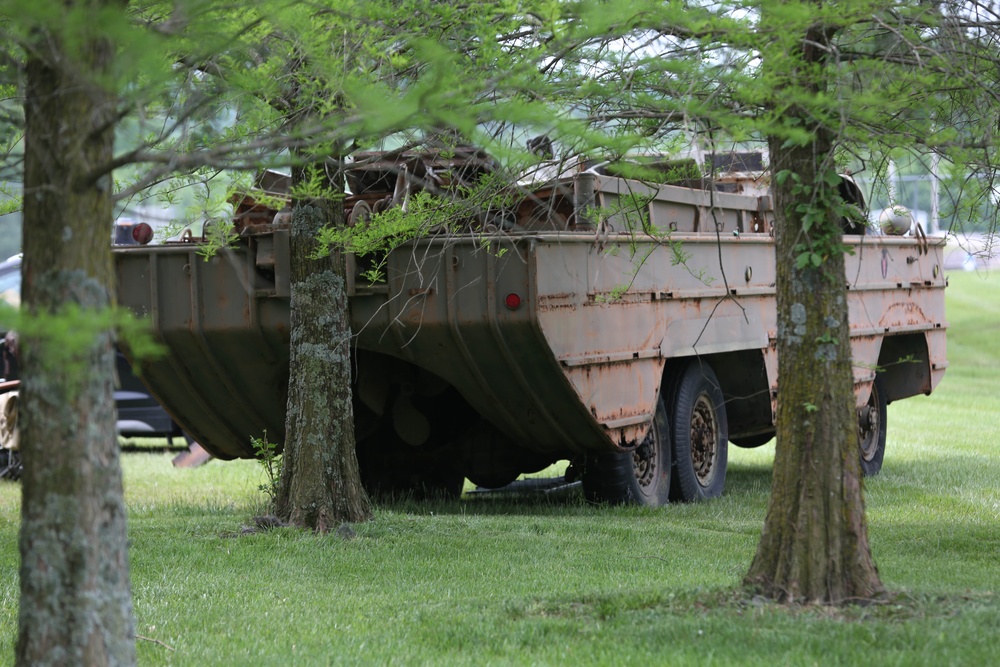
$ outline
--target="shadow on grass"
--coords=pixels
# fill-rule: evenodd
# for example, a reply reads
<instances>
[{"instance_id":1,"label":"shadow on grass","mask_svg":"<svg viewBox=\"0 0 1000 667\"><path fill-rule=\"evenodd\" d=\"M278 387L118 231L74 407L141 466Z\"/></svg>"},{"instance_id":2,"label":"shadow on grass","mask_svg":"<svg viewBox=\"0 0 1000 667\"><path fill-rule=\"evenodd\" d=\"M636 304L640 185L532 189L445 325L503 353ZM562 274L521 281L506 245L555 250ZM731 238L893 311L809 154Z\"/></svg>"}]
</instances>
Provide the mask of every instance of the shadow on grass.
<instances>
[{"instance_id":1,"label":"shadow on grass","mask_svg":"<svg viewBox=\"0 0 1000 667\"><path fill-rule=\"evenodd\" d=\"M573 515L582 516L609 510L609 505L588 503L585 499L579 484L555 491L546 491L542 483L536 488L522 484L520 489L465 493L460 499L434 498L418 498L413 496L382 497L373 500L379 509L393 512L414 513L500 515ZM759 502L770 493L772 474L771 465L738 464L728 467L725 496L731 502ZM655 509L631 508L636 511L671 511L671 506Z\"/></svg>"},{"instance_id":2,"label":"shadow on grass","mask_svg":"<svg viewBox=\"0 0 1000 667\"><path fill-rule=\"evenodd\" d=\"M741 616L748 612L760 619L767 613L780 621L801 622L830 621L840 623L898 622L932 618L947 619L972 611L996 609L997 597L991 592L969 591L965 593L933 594L926 593L890 592L880 599L866 600L840 605L781 603L758 596L749 588L738 585L732 587L673 589L653 589L642 592L606 593L581 596L562 596L531 598L507 602L503 610L511 620L529 619L533 617L593 618L602 621L611 620L617 615L646 610L670 614L695 615L702 618L708 613Z\"/></svg>"},{"instance_id":3,"label":"shadow on grass","mask_svg":"<svg viewBox=\"0 0 1000 667\"><path fill-rule=\"evenodd\" d=\"M738 497L749 496L755 496L761 494L769 494L772 482L772 468L770 464L765 465L757 464L739 464L730 466L727 471L725 495Z\"/></svg>"},{"instance_id":4,"label":"shadow on grass","mask_svg":"<svg viewBox=\"0 0 1000 667\"><path fill-rule=\"evenodd\" d=\"M171 439L161 438L128 438L120 436L119 441L120 449L122 453L133 454L152 454L179 453L188 449L188 444L184 438L180 436Z\"/></svg>"},{"instance_id":5,"label":"shadow on grass","mask_svg":"<svg viewBox=\"0 0 1000 667\"><path fill-rule=\"evenodd\" d=\"M378 509L399 513L410 513L452 515L560 515L585 515L593 512L596 507L586 502L581 491L577 488L564 493L546 495L538 493L499 493L486 495L468 494L459 499L433 498L420 499L410 496L384 497L373 500Z\"/></svg>"}]
</instances>

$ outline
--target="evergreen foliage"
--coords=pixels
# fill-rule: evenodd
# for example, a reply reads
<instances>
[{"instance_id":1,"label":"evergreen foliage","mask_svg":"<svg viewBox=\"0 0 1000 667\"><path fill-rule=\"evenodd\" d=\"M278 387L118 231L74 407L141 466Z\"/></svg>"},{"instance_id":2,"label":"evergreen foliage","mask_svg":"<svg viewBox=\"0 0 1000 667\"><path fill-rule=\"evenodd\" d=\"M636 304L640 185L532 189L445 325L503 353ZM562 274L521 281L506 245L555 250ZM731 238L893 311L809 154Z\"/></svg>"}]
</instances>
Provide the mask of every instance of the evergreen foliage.
<instances>
[{"instance_id":1,"label":"evergreen foliage","mask_svg":"<svg viewBox=\"0 0 1000 667\"><path fill-rule=\"evenodd\" d=\"M132 3L0 0L0 123L0 188L13 195L25 169L25 138L28 63L38 63L79 88L85 109L96 100L102 113L67 116L69 124L91 123L85 139L119 127L130 140L96 161L79 160L69 178L34 183L24 199L45 198L49 212L78 192L101 192L101 204L83 215L151 197L171 201L184 183L202 188L198 207L220 218L219 202L231 194L219 181L221 171L289 167L316 177L296 180L296 199L320 199L340 190L342 169L354 153L377 146L418 147L469 143L486 150L512 171L529 161L525 138L546 133L562 158L573 153L615 160L626 155L672 149L690 142L712 156L769 139L773 152L820 147L807 175L791 168L775 171L779 187L789 184L786 214L799 222L793 239L779 248L779 259L799 271L822 270L844 249L833 221L845 212L836 187L845 164L884 180L888 162L904 153L919 161L939 159L949 177L943 182L953 227L996 227L997 116L1000 15L986 3L858 0L836 3L767 0L694 3L645 0L629 3L535 1L470 4L424 0L331 0L320 4L259 2L238 7L208 0ZM469 201L496 207L498 199L466 193L458 199L414 197L411 216L384 213L345 234L341 209L323 240L329 247L388 251L404 239L435 230L442 206L450 219L469 219ZM73 259L101 291L110 289L109 259L96 253ZM26 308L51 318L57 299L29 289ZM39 386L54 386L72 366L38 364ZM40 242L24 256L26 267L64 258ZM110 365L95 357L91 373L111 375ZM89 233L100 234L110 221L94 220ZM53 349L52 342L31 336L38 349ZM72 337L79 333L67 325L49 328ZM102 48L114 55L88 67Z\"/></svg>"}]
</instances>

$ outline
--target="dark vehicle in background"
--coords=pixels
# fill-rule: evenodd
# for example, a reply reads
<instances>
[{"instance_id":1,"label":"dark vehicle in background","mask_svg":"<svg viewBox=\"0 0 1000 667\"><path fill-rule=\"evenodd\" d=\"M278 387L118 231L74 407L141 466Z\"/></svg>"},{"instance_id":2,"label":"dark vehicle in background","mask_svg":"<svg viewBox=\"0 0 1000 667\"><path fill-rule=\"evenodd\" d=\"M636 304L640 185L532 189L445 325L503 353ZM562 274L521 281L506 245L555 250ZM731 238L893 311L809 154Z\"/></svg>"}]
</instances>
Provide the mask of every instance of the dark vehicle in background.
<instances>
[{"instance_id":1,"label":"dark vehicle in background","mask_svg":"<svg viewBox=\"0 0 1000 667\"><path fill-rule=\"evenodd\" d=\"M114 396L117 409L117 430L120 435L126 437L157 437L166 438L172 447L174 437L184 438L184 433L134 373L128 361L120 350L116 350L116 368L120 386L116 390ZM0 263L0 299L15 307L20 305L21 268L21 255L16 255ZM13 371L8 378L6 371L3 379L8 381L17 379L16 369L9 369Z\"/></svg>"}]
</instances>

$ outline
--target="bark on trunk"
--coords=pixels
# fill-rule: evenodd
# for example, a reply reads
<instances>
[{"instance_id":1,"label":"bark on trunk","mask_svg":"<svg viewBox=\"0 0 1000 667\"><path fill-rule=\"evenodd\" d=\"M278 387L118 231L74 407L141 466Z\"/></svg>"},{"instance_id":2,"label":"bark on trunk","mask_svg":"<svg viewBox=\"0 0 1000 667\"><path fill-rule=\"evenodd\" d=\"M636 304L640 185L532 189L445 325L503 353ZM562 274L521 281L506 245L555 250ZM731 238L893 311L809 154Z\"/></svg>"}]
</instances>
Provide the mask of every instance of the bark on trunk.
<instances>
[{"instance_id":1,"label":"bark on trunk","mask_svg":"<svg viewBox=\"0 0 1000 667\"><path fill-rule=\"evenodd\" d=\"M772 179L775 214L778 325L777 338L779 387L776 450L772 491L762 536L746 582L767 596L781 601L832 604L876 597L884 592L870 552L863 497L850 344L844 255L839 249L829 253L820 265L796 268L796 256L811 244L818 251L839 245L842 223L830 205L837 188L824 184L823 174L834 165L832 137L806 109L794 107L783 110L784 118L797 117L799 126L813 130L813 140L805 145L787 145L784 137L772 137L769 143L772 175L787 172L799 178ZM798 94L814 94L825 88L822 64L828 37L819 27L803 41L800 68L785 63L782 71L770 72ZM823 213L807 231L801 204Z\"/></svg>"},{"instance_id":2,"label":"bark on trunk","mask_svg":"<svg viewBox=\"0 0 1000 667\"><path fill-rule=\"evenodd\" d=\"M126 535L126 520L113 401L114 359L113 334L105 324L103 329L75 325L26 330L22 336L21 445L23 462L19 628L16 656L18 665L131 665L136 661ZM112 269L110 250L112 199L110 174L94 182L86 173L93 165L107 163L112 157L115 110L113 97L91 81L93 74L102 72L110 64L114 49L102 41L85 42L71 53L57 35L42 35L27 63L22 309L34 315L58 314L71 305L90 313L111 307Z\"/></svg>"},{"instance_id":3,"label":"bark on trunk","mask_svg":"<svg viewBox=\"0 0 1000 667\"><path fill-rule=\"evenodd\" d=\"M276 515L294 525L325 532L344 522L361 522L371 518L372 512L369 500L361 483L355 447L352 395L350 342L351 338L344 264L341 257L313 259L318 231L327 223L344 224L342 201L297 203L293 209L291 239L291 356L283 466L276 501Z\"/></svg>"}]
</instances>

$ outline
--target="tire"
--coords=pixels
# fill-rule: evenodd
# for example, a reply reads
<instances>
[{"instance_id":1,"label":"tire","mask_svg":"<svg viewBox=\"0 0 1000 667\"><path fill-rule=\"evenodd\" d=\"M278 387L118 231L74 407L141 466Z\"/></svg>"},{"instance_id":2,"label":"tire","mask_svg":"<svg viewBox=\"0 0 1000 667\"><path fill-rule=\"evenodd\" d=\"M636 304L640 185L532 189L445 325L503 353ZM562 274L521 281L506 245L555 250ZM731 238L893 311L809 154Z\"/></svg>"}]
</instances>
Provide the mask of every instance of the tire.
<instances>
[{"instance_id":1,"label":"tire","mask_svg":"<svg viewBox=\"0 0 1000 667\"><path fill-rule=\"evenodd\" d=\"M671 398L672 409L671 416L673 451L673 481L671 499L686 502L703 500L720 497L724 490L728 458L728 427L724 398L716 376L708 363L696 361L687 365L677 382Z\"/></svg>"},{"instance_id":2,"label":"tire","mask_svg":"<svg viewBox=\"0 0 1000 667\"><path fill-rule=\"evenodd\" d=\"M585 497L591 503L624 504L658 508L669 503L671 478L670 471L671 452L669 423L665 404L662 395L657 402L653 423L643 443L631 452L602 452L590 455L586 458L581 480Z\"/></svg>"},{"instance_id":3,"label":"tire","mask_svg":"<svg viewBox=\"0 0 1000 667\"><path fill-rule=\"evenodd\" d=\"M376 471L366 470L362 471L362 483L370 497L389 501L407 499L419 500L436 499L454 500L460 498L464 484L464 478L460 473L448 468L432 468L428 466L420 466L407 471L401 466L393 466Z\"/></svg>"},{"instance_id":4,"label":"tire","mask_svg":"<svg viewBox=\"0 0 1000 667\"><path fill-rule=\"evenodd\" d=\"M519 478L521 474L513 471L509 472L505 471L504 472L495 474L483 473L468 477L469 481L477 487L483 489L495 490L507 486L515 481Z\"/></svg>"},{"instance_id":5,"label":"tire","mask_svg":"<svg viewBox=\"0 0 1000 667\"><path fill-rule=\"evenodd\" d=\"M19 451L19 392L15 390L0 395L0 448L15 452Z\"/></svg>"},{"instance_id":6,"label":"tire","mask_svg":"<svg viewBox=\"0 0 1000 667\"><path fill-rule=\"evenodd\" d=\"M765 445L775 438L775 433L768 433L766 434L759 434L731 440L732 444L742 448L756 448Z\"/></svg>"},{"instance_id":7,"label":"tire","mask_svg":"<svg viewBox=\"0 0 1000 667\"><path fill-rule=\"evenodd\" d=\"M460 497L464 486L464 474L453 465L453 457L449 449L443 448L437 451L430 451L410 446L401 441L391 429L383 429L377 434L358 443L356 450L362 484L369 495L382 499L456 499Z\"/></svg>"},{"instance_id":8,"label":"tire","mask_svg":"<svg viewBox=\"0 0 1000 667\"><path fill-rule=\"evenodd\" d=\"M11 391L0 396L0 478L15 481L20 478L23 468L19 449L18 408L19 395L17 391Z\"/></svg>"},{"instance_id":9,"label":"tire","mask_svg":"<svg viewBox=\"0 0 1000 667\"><path fill-rule=\"evenodd\" d=\"M0 479L12 481L17 481L21 476L23 468L19 451L0 449Z\"/></svg>"},{"instance_id":10,"label":"tire","mask_svg":"<svg viewBox=\"0 0 1000 667\"><path fill-rule=\"evenodd\" d=\"M858 432L859 450L862 473L865 477L876 476L881 471L885 451L887 431L887 399L883 380L881 376L876 375L867 405L858 410Z\"/></svg>"}]
</instances>

